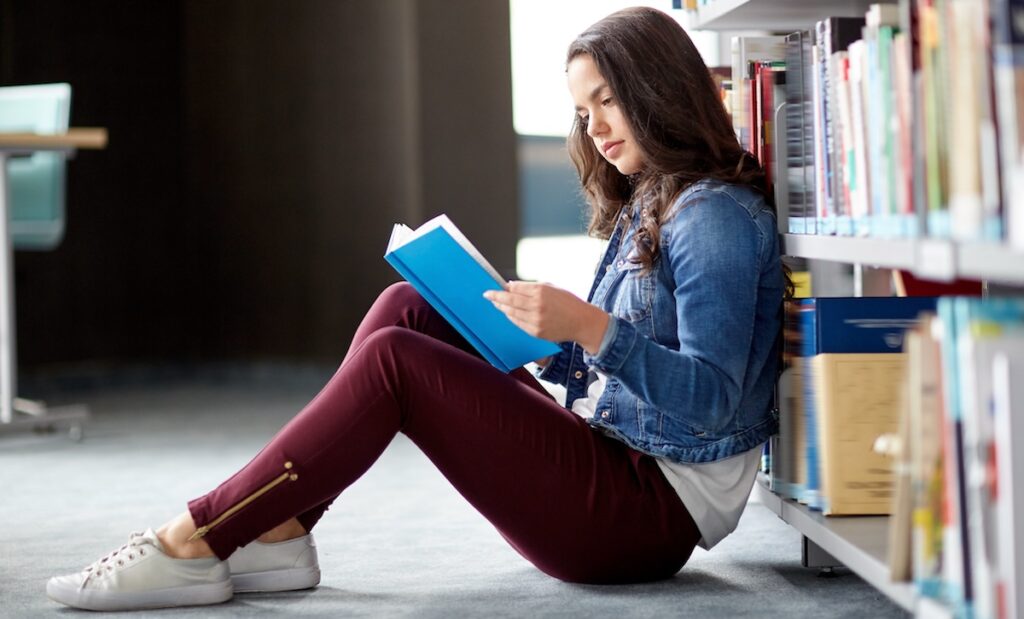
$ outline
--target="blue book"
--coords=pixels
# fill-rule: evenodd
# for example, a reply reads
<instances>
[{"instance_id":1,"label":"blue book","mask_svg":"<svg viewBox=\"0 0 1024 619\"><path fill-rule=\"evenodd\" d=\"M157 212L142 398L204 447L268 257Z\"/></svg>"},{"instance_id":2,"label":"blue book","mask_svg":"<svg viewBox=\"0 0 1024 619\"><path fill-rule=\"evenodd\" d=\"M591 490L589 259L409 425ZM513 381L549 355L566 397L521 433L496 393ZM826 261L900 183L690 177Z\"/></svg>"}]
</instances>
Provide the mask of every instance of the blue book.
<instances>
[{"instance_id":1,"label":"blue book","mask_svg":"<svg viewBox=\"0 0 1024 619\"><path fill-rule=\"evenodd\" d=\"M873 353L902 352L904 332L916 325L922 312L936 310L937 297L821 297L807 300L816 316L814 324L813 348L803 350L806 356L824 353Z\"/></svg>"},{"instance_id":2,"label":"blue book","mask_svg":"<svg viewBox=\"0 0 1024 619\"><path fill-rule=\"evenodd\" d=\"M800 502L806 504L812 509L820 511L823 507L820 489L820 471L818 453L817 411L813 380L812 359L818 347L817 338L817 319L815 303L816 299L802 299L799 304L799 317L801 332L801 357L798 361L803 364L803 394L805 443L803 447L806 461L806 478L801 492L797 495Z\"/></svg>"},{"instance_id":3,"label":"blue book","mask_svg":"<svg viewBox=\"0 0 1024 619\"><path fill-rule=\"evenodd\" d=\"M527 363L560 352L558 344L531 336L513 323L482 294L488 290L502 290L507 283L450 220L446 215L440 215L414 230L402 224L395 225L384 257L441 315L495 367L506 373Z\"/></svg>"}]
</instances>

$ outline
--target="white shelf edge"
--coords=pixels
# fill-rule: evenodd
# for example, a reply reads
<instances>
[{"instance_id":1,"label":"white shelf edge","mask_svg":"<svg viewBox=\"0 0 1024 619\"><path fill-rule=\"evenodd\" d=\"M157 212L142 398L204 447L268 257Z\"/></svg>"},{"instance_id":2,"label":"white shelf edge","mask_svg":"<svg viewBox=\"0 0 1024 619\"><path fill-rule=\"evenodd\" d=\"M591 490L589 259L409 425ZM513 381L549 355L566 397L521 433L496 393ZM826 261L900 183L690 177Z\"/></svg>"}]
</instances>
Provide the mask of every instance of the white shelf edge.
<instances>
[{"instance_id":1,"label":"white shelf edge","mask_svg":"<svg viewBox=\"0 0 1024 619\"><path fill-rule=\"evenodd\" d=\"M763 504L806 537L837 559L872 586L887 596L895 603L912 614L916 610L917 596L911 583L891 582L888 565L852 541L843 537L829 526L827 518L794 501L782 498L767 487L761 475L755 484ZM871 517L877 519L883 519L887 521L887 517Z\"/></svg>"},{"instance_id":2,"label":"white shelf edge","mask_svg":"<svg viewBox=\"0 0 1024 619\"><path fill-rule=\"evenodd\" d=\"M1010 284L1024 284L1024 251L1012 249L1002 245L977 243L959 245L957 253L957 265L958 273L967 278L980 279Z\"/></svg>"},{"instance_id":3,"label":"white shelf edge","mask_svg":"<svg viewBox=\"0 0 1024 619\"><path fill-rule=\"evenodd\" d=\"M706 30L767 30L780 32L811 28L815 20L830 16L863 16L872 2L878 0L819 0L812 2L805 0L713 0L706 5L699 5L696 12L691 12L690 22L692 28Z\"/></svg>"},{"instance_id":4,"label":"white shelf edge","mask_svg":"<svg viewBox=\"0 0 1024 619\"><path fill-rule=\"evenodd\" d=\"M785 234L784 239L784 255L909 271L927 279L950 280L959 277L1017 286L1024 286L1024 252L998 243L961 243L938 239L887 239L868 237L850 237L804 234ZM948 253L950 264L936 268L935 256Z\"/></svg>"},{"instance_id":5,"label":"white shelf edge","mask_svg":"<svg viewBox=\"0 0 1024 619\"><path fill-rule=\"evenodd\" d=\"M785 234L785 255L848 263L857 263L886 268L913 270L916 263L916 249L913 241L902 239L895 240L865 237L848 237L824 235L798 234Z\"/></svg>"}]
</instances>

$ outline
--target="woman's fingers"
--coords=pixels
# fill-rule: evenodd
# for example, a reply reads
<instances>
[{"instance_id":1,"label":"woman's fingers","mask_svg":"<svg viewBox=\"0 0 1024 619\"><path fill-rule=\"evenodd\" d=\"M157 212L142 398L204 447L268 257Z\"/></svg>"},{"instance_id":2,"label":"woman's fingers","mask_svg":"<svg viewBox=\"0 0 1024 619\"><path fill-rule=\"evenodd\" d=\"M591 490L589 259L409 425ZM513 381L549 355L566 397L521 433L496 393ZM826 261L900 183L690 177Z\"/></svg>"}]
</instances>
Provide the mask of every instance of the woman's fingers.
<instances>
[{"instance_id":1,"label":"woman's fingers","mask_svg":"<svg viewBox=\"0 0 1024 619\"><path fill-rule=\"evenodd\" d=\"M509 286L508 290L493 290L484 292L484 296L496 304L505 307L526 310L532 309L536 307L536 298L539 289L539 285L523 282L514 282L509 282Z\"/></svg>"}]
</instances>

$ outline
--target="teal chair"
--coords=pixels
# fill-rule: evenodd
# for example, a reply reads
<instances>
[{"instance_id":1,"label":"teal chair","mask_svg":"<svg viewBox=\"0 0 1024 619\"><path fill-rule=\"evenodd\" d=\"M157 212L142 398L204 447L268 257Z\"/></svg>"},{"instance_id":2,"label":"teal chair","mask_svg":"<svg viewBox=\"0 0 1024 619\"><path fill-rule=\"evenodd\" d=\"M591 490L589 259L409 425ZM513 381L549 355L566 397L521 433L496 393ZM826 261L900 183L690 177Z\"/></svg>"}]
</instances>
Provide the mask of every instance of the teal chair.
<instances>
[{"instance_id":1,"label":"teal chair","mask_svg":"<svg viewBox=\"0 0 1024 619\"><path fill-rule=\"evenodd\" d=\"M9 237L0 239L4 256L0 272L0 359L0 433L21 428L48 429L59 423L70 423L72 437L81 438L82 421L88 417L88 409L78 406L47 408L44 403L18 398L16 394L17 377L14 314L15 295L13 278L12 249L51 250L61 243L65 228L65 152L16 148L5 153L0 162L6 161ZM71 91L69 83L0 87L0 133L64 134L68 131ZM28 418L15 418L13 413L27 414Z\"/></svg>"},{"instance_id":2,"label":"teal chair","mask_svg":"<svg viewBox=\"0 0 1024 619\"><path fill-rule=\"evenodd\" d=\"M65 154L50 152L36 152L30 156L11 158L8 162L8 173L11 211L10 216L11 234L15 248L25 250L50 250L59 245L65 233ZM0 87L0 132L62 133L68 130L71 95L71 86L66 83L24 86Z\"/></svg>"}]
</instances>

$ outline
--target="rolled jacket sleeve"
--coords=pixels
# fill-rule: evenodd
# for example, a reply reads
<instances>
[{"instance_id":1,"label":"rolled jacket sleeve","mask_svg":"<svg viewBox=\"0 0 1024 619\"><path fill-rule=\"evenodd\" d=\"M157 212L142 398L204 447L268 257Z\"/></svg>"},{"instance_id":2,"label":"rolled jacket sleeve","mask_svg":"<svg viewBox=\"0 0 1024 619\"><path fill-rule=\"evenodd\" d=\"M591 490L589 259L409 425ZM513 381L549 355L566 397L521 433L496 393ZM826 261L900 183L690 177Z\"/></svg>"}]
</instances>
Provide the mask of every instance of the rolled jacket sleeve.
<instances>
[{"instance_id":1,"label":"rolled jacket sleeve","mask_svg":"<svg viewBox=\"0 0 1024 619\"><path fill-rule=\"evenodd\" d=\"M536 374L537 378L556 384L565 384L567 379L572 357L573 346L573 342L560 342L561 352L552 356L548 364L539 368Z\"/></svg>"}]
</instances>

